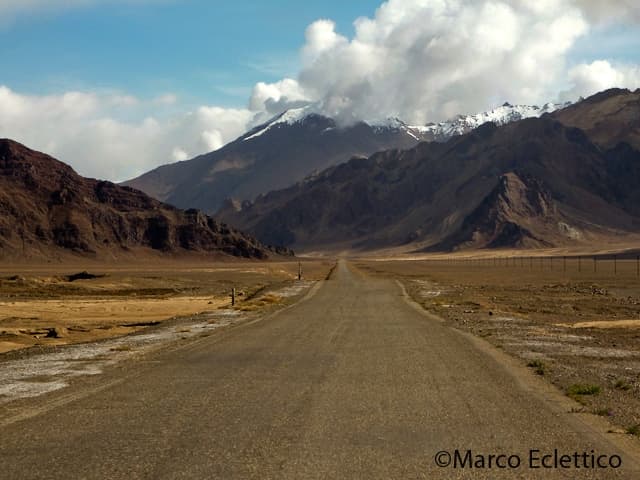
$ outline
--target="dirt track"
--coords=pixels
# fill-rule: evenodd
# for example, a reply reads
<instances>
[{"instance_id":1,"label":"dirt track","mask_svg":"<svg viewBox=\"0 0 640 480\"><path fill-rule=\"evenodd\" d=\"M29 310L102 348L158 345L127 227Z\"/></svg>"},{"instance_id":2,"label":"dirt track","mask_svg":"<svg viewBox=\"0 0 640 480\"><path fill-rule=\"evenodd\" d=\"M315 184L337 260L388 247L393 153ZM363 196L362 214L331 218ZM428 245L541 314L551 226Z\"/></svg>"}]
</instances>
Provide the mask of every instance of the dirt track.
<instances>
[{"instance_id":1,"label":"dirt track","mask_svg":"<svg viewBox=\"0 0 640 480\"><path fill-rule=\"evenodd\" d=\"M177 350L154 356L74 386L61 393L14 405L0 414L6 425L0 429L0 456L4 461L0 475L9 478L263 478L292 479L335 478L393 479L416 478L640 478L638 447L634 439L607 434L604 420L570 413L572 402L486 344L446 326L407 302L397 282L365 276L342 263L332 278L305 301L267 318L202 339ZM596 455L620 455L624 466L617 470L529 468L530 450L570 455L594 451ZM456 449L484 455L507 454L522 459L520 468L437 468L434 458L441 451L455 454ZM21 415L23 420L11 422L11 416Z\"/></svg>"}]
</instances>

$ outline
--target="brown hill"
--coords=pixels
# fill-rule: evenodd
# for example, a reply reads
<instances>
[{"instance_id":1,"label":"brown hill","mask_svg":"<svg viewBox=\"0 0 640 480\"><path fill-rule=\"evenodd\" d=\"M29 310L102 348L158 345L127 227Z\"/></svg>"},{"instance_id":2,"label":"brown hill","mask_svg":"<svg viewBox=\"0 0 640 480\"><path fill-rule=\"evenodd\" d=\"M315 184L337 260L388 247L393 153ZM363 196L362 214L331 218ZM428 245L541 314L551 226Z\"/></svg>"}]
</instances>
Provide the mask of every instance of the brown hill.
<instances>
[{"instance_id":1,"label":"brown hill","mask_svg":"<svg viewBox=\"0 0 640 480\"><path fill-rule=\"evenodd\" d=\"M626 89L609 89L570 106L562 110L556 111L550 115L565 125L579 128L585 131L594 143L604 148L612 148L622 142L627 143L636 149L640 149L640 88L633 92Z\"/></svg>"},{"instance_id":2,"label":"brown hill","mask_svg":"<svg viewBox=\"0 0 640 480\"><path fill-rule=\"evenodd\" d=\"M381 152L368 158L356 158L287 189L270 193L242 206L241 210L228 209L220 213L227 221L255 234L264 241L295 245L300 248L314 248L335 245L341 248L374 248L411 244L416 248L511 247L573 244L640 231L640 205L637 186L640 181L640 153L626 142L611 149L593 143L582 130L565 126L548 115L538 119L528 119L501 127L488 123L467 134L444 143L423 143L409 150Z\"/></svg>"},{"instance_id":3,"label":"brown hill","mask_svg":"<svg viewBox=\"0 0 640 480\"><path fill-rule=\"evenodd\" d=\"M570 228L563 220L553 199L540 182L533 178L521 178L512 171L502 176L498 184L471 214L465 217L460 229L440 243L430 249L435 250L451 249L464 247L481 248L498 248L505 247L528 248L547 247L553 245L547 240L558 235L558 229L565 225L567 233L571 232ZM573 229L576 240L580 238L578 231Z\"/></svg>"},{"instance_id":4,"label":"brown hill","mask_svg":"<svg viewBox=\"0 0 640 480\"><path fill-rule=\"evenodd\" d=\"M214 253L252 258L266 258L271 251L256 240L222 224L196 210L182 211L153 199L141 192L127 187L121 187L109 182L83 178L67 165L47 155L32 150L11 140L0 139L0 249L3 257L44 256L62 252L72 252L97 256L135 250L139 253L146 251Z\"/></svg>"}]
</instances>

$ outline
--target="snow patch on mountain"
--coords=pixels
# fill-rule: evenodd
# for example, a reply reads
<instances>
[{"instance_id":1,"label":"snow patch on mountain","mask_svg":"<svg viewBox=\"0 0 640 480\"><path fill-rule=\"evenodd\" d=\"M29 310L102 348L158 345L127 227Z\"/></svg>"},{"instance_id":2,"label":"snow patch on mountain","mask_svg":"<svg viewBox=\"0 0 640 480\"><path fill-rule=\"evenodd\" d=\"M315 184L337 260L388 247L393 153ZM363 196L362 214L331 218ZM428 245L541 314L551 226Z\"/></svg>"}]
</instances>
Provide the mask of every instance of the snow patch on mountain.
<instances>
[{"instance_id":1,"label":"snow patch on mountain","mask_svg":"<svg viewBox=\"0 0 640 480\"><path fill-rule=\"evenodd\" d=\"M470 131L488 122L492 122L498 125L502 125L528 118L535 117L539 117L546 113L551 113L557 110L569 106L571 102L561 104L547 103L541 107L525 105L513 105L506 103L501 106L489 111L480 113L473 115L461 115L451 120L434 124L434 123L423 126L410 126L409 128L422 135L430 137L434 140L443 141L457 135L461 135Z\"/></svg>"},{"instance_id":2,"label":"snow patch on mountain","mask_svg":"<svg viewBox=\"0 0 640 480\"><path fill-rule=\"evenodd\" d=\"M502 125L528 118L541 116L569 106L572 102L561 103L547 103L542 106L518 105L505 104L492 110L472 115L460 115L451 120L421 126L409 125L396 117L390 117L381 121L367 123L377 132L382 133L389 130L398 130L402 131L417 141L445 141L454 136L464 134L488 122L492 122L498 125ZM242 141L247 141L261 136L274 127L285 125L292 125L303 122L306 118L312 115L319 115L320 108L312 103L303 107L290 109L275 117L271 120L247 133Z\"/></svg>"},{"instance_id":3,"label":"snow patch on mountain","mask_svg":"<svg viewBox=\"0 0 640 480\"><path fill-rule=\"evenodd\" d=\"M261 136L274 127L280 125L293 125L304 120L307 116L317 113L311 104L306 106L287 110L266 123L249 132L249 134L242 140L245 141Z\"/></svg>"}]
</instances>

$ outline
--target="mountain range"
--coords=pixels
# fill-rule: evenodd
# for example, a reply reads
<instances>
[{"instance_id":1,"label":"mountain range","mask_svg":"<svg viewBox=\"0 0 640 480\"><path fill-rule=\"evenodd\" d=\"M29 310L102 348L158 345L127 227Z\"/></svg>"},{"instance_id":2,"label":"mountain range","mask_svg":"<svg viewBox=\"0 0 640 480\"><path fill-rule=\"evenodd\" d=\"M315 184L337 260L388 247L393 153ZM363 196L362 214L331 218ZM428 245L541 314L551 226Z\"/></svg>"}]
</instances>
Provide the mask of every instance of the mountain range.
<instances>
[{"instance_id":1,"label":"mountain range","mask_svg":"<svg viewBox=\"0 0 640 480\"><path fill-rule=\"evenodd\" d=\"M406 251L438 251L471 248L531 248L567 245L588 245L640 235L640 91L610 89L571 105L534 107L504 105L490 112L425 127L410 126L394 118L375 126L362 122L348 126L304 108L289 111L256 128L221 149L190 161L164 166L129 183L141 183L161 198L190 207L185 211L130 187L81 177L66 164L10 140L0 140L0 252L4 258L58 256L69 252L98 257L192 253L264 258L271 255L290 255L290 249L264 246L283 245L307 250L400 248ZM219 207L216 220L194 206L211 211ZM224 200L230 196L243 201Z\"/></svg>"},{"instance_id":2,"label":"mountain range","mask_svg":"<svg viewBox=\"0 0 640 480\"><path fill-rule=\"evenodd\" d=\"M349 125L341 125L333 119L319 114L310 106L289 110L277 116L216 151L185 161L159 167L123 184L138 189L156 198L182 208L198 208L213 214L230 200L237 205L273 190L285 188L316 172L343 162L354 156L367 156L382 150L411 148L421 141L445 141L453 136L466 133L489 121L501 125L530 117L537 117L555 110L563 105L547 104L542 107L504 104L496 109L474 115L459 116L450 121L422 126L411 126L396 118L372 124L361 122Z\"/></svg>"},{"instance_id":3,"label":"mountain range","mask_svg":"<svg viewBox=\"0 0 640 480\"><path fill-rule=\"evenodd\" d=\"M264 258L276 254L291 254L289 250L266 247L258 241L194 209L184 211L158 201L137 190L108 182L81 177L69 166L45 154L34 151L14 141L0 138L0 255L3 259L20 258L50 258L73 254L89 255L98 258L142 257L146 254L173 254L186 253L253 258Z\"/></svg>"},{"instance_id":4,"label":"mountain range","mask_svg":"<svg viewBox=\"0 0 640 480\"><path fill-rule=\"evenodd\" d=\"M533 247L583 244L640 233L640 154L638 143L640 128L640 91L616 90L601 93L553 113L501 125L491 122L443 142L424 142L406 150L389 150L369 156L359 156L279 191L273 191L237 208L230 205L219 213L225 221L251 232L264 241L306 248L379 248L408 244L412 249L449 250L464 248Z\"/></svg>"}]
</instances>

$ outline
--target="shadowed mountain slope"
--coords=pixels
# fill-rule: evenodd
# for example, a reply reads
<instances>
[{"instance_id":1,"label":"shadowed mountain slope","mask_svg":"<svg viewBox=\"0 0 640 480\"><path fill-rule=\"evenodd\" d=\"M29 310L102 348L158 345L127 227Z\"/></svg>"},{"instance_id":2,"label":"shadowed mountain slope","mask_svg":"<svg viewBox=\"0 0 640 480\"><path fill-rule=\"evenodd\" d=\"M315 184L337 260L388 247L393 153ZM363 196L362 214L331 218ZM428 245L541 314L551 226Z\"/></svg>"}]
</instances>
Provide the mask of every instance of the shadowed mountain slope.
<instances>
[{"instance_id":1,"label":"shadowed mountain slope","mask_svg":"<svg viewBox=\"0 0 640 480\"><path fill-rule=\"evenodd\" d=\"M135 250L137 255L154 251L167 253L194 252L257 258L266 258L272 251L253 238L228 227L196 210L183 211L155 200L140 191L106 182L81 177L69 166L45 154L31 150L15 141L1 139L0 144L0 249L3 257L48 256L63 252L108 256Z\"/></svg>"},{"instance_id":2,"label":"shadowed mountain slope","mask_svg":"<svg viewBox=\"0 0 640 480\"><path fill-rule=\"evenodd\" d=\"M613 148L622 142L627 143L636 149L640 151L640 88L634 92L624 89L610 89L597 94L571 106L551 114L556 119L565 125L579 128L585 131L594 143L605 148Z\"/></svg>"}]
</instances>

